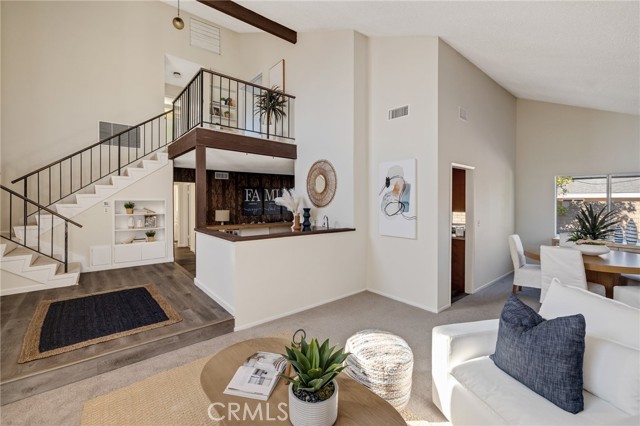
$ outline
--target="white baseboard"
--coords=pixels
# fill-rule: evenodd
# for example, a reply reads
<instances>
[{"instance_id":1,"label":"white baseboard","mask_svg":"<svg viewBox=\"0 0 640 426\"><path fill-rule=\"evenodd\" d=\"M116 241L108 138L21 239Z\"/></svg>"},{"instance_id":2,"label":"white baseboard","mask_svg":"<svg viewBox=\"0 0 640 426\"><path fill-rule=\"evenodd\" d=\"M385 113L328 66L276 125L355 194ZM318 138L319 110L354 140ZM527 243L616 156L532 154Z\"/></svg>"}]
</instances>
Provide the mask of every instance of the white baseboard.
<instances>
[{"instance_id":1,"label":"white baseboard","mask_svg":"<svg viewBox=\"0 0 640 426\"><path fill-rule=\"evenodd\" d=\"M233 316L235 313L235 309L226 301L222 299L215 294L196 278L194 278L194 284L200 289L208 296L222 307Z\"/></svg>"},{"instance_id":2,"label":"white baseboard","mask_svg":"<svg viewBox=\"0 0 640 426\"><path fill-rule=\"evenodd\" d=\"M496 283L504 278L509 275L513 273L513 270L510 271L500 276L489 282L488 282L477 288L471 293L474 294L481 290L490 286Z\"/></svg>"},{"instance_id":3,"label":"white baseboard","mask_svg":"<svg viewBox=\"0 0 640 426\"><path fill-rule=\"evenodd\" d=\"M93 267L83 264L82 265L81 273L88 272L94 272L106 270L110 270L128 268L138 266L143 266L155 264L166 263L174 263L174 257L170 255L170 257L154 259L125 263L113 263L106 265L93 266Z\"/></svg>"},{"instance_id":4,"label":"white baseboard","mask_svg":"<svg viewBox=\"0 0 640 426\"><path fill-rule=\"evenodd\" d=\"M391 295L375 289L368 288L367 291L371 292L390 299L424 310L430 312L436 313L439 312L434 309L403 298Z\"/></svg>"},{"instance_id":5,"label":"white baseboard","mask_svg":"<svg viewBox=\"0 0 640 426\"><path fill-rule=\"evenodd\" d=\"M361 289L320 302L316 303L300 308L289 311L246 324L234 327L234 331L240 331L282 318L291 315L333 302L348 297L367 291L367 289Z\"/></svg>"}]
</instances>

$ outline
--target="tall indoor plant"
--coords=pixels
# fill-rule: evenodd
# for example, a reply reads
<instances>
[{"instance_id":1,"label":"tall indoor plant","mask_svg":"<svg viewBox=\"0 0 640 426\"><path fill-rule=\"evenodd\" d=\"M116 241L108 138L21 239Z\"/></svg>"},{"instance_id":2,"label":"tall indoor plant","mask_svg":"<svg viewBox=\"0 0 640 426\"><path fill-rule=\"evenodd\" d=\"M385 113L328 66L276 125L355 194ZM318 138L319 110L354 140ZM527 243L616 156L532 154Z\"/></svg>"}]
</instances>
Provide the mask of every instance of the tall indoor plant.
<instances>
[{"instance_id":1,"label":"tall indoor plant","mask_svg":"<svg viewBox=\"0 0 640 426\"><path fill-rule=\"evenodd\" d=\"M254 114L260 116L261 123L266 116L267 134L267 138L269 138L271 125L273 123L275 128L277 127L277 123L286 117L286 112L287 98L277 85L275 85L269 90L261 90L257 98L254 109Z\"/></svg>"},{"instance_id":2,"label":"tall indoor plant","mask_svg":"<svg viewBox=\"0 0 640 426\"><path fill-rule=\"evenodd\" d=\"M286 375L281 376L289 382L289 419L294 426L332 426L336 420L338 411L338 384L335 379L346 366L342 364L350 354L344 352L344 347L334 352L335 346L330 347L328 338L320 345L315 337L308 344L303 336L299 348L293 341L290 347L286 347L286 357L296 374L294 378Z\"/></svg>"}]
</instances>

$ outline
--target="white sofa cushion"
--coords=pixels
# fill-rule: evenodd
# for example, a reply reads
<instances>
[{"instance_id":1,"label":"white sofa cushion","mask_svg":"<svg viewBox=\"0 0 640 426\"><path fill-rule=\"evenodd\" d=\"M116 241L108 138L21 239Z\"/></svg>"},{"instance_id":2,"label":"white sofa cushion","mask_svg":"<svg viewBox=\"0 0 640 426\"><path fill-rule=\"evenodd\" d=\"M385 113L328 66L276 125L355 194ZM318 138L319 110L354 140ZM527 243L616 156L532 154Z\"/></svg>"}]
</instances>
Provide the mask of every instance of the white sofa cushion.
<instances>
[{"instance_id":1,"label":"white sofa cushion","mask_svg":"<svg viewBox=\"0 0 640 426\"><path fill-rule=\"evenodd\" d=\"M588 392L584 392L584 410L576 414L569 413L554 405L502 371L487 357L481 357L460 364L452 370L452 376L467 390L477 397L501 419L503 424L516 425L600 425L626 421L630 415L620 410L608 402L593 395ZM457 411L466 409L454 396L451 409L454 417ZM474 424L473 417L469 417L465 420L452 418L453 424Z\"/></svg>"},{"instance_id":2,"label":"white sofa cushion","mask_svg":"<svg viewBox=\"0 0 640 426\"><path fill-rule=\"evenodd\" d=\"M572 315L580 313L586 318L586 335L593 336L613 341L632 348L640 350L640 310L582 289L562 285L554 282L550 287L547 295L540 309L539 314L546 319Z\"/></svg>"},{"instance_id":3,"label":"white sofa cushion","mask_svg":"<svg viewBox=\"0 0 640 426\"><path fill-rule=\"evenodd\" d=\"M584 358L584 389L609 402L618 408L632 415L640 415L640 351L619 344L608 340L586 335L586 348Z\"/></svg>"}]
</instances>

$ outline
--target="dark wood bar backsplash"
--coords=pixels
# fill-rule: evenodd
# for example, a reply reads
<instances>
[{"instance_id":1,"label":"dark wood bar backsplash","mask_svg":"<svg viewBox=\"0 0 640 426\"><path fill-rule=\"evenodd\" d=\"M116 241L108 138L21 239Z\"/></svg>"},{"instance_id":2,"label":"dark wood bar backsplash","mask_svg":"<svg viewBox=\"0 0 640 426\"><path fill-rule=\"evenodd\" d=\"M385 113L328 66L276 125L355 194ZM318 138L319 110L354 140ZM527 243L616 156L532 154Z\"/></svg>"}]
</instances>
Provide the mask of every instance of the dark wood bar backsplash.
<instances>
[{"instance_id":1,"label":"dark wood bar backsplash","mask_svg":"<svg viewBox=\"0 0 640 426\"><path fill-rule=\"evenodd\" d=\"M265 222L279 222L284 220L288 221L292 220L292 215L283 208L283 214L277 215L244 216L242 206L245 188L272 189L293 188L295 183L295 176L250 173L228 172L229 180L215 179L215 171L207 170L207 188L208 192L207 203L207 225L215 224L214 218L215 210L230 210L230 223L235 224ZM195 182L195 169L179 168L174 168L174 182Z\"/></svg>"}]
</instances>

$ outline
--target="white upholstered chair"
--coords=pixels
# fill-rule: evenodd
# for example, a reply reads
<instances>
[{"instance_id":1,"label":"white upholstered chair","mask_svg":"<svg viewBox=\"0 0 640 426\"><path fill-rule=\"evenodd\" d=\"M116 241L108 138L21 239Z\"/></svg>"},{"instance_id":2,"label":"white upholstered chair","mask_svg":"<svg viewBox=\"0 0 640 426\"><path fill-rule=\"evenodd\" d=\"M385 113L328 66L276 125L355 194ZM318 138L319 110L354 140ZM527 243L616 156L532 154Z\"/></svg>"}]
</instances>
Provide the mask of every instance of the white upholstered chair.
<instances>
[{"instance_id":1,"label":"white upholstered chair","mask_svg":"<svg viewBox=\"0 0 640 426\"><path fill-rule=\"evenodd\" d=\"M605 289L603 285L595 283L587 282L581 251L575 249L563 247L541 246L540 255L542 275L542 282L540 302L543 302L544 299L553 279L557 277L563 285L569 286L573 286L585 289L605 297Z\"/></svg>"},{"instance_id":2,"label":"white upholstered chair","mask_svg":"<svg viewBox=\"0 0 640 426\"><path fill-rule=\"evenodd\" d=\"M540 265L534 264L527 264L526 259L521 241L518 235L514 234L509 236L508 239L510 251L514 267L513 293L515 293L517 288L522 286L536 288L541 288L541 272Z\"/></svg>"},{"instance_id":3,"label":"white upholstered chair","mask_svg":"<svg viewBox=\"0 0 640 426\"><path fill-rule=\"evenodd\" d=\"M614 299L626 304L640 309L640 275L622 274L621 279L625 285L619 285L614 287L613 292L613 297Z\"/></svg>"}]
</instances>

